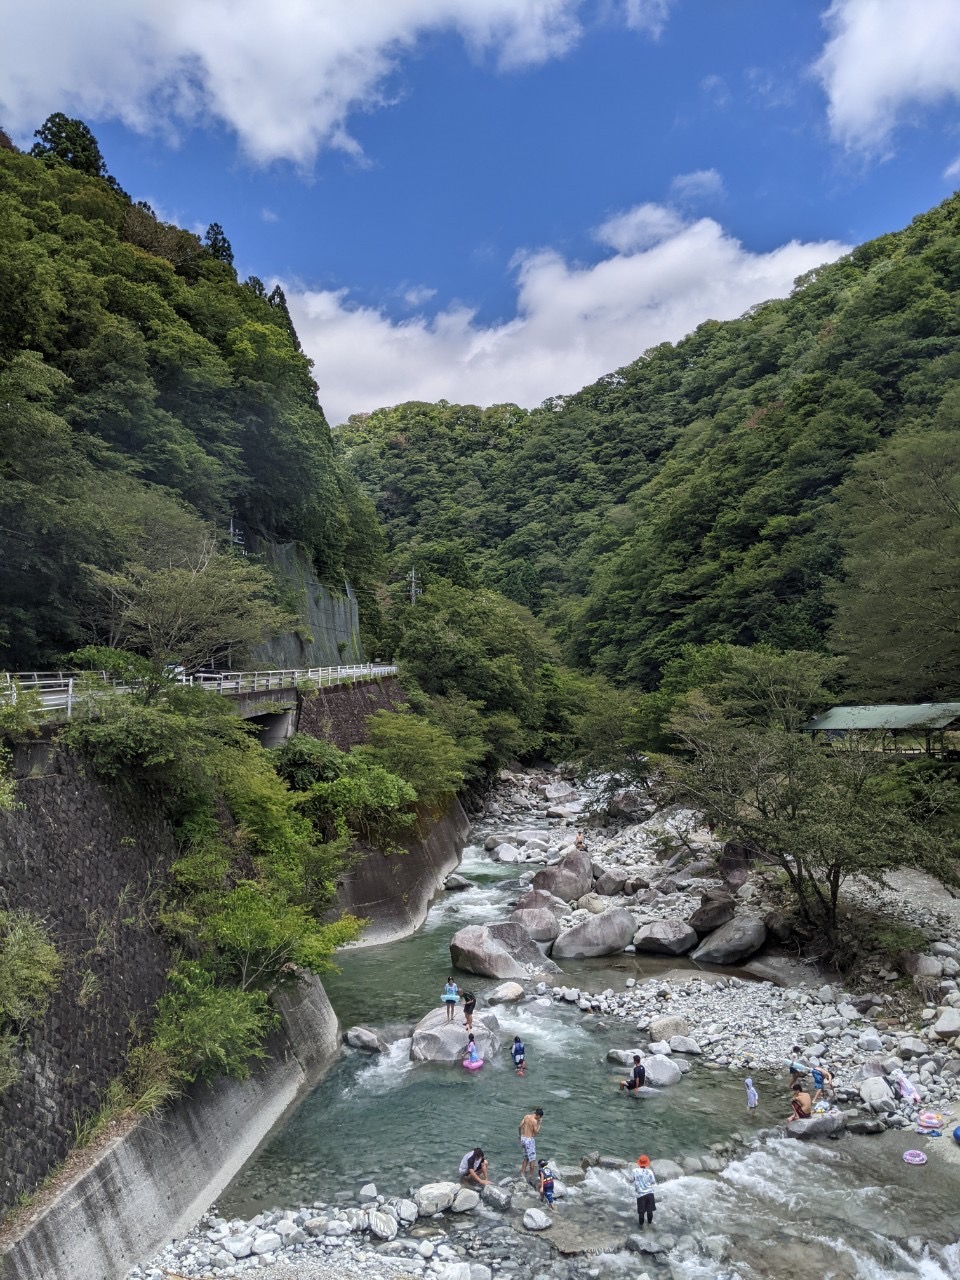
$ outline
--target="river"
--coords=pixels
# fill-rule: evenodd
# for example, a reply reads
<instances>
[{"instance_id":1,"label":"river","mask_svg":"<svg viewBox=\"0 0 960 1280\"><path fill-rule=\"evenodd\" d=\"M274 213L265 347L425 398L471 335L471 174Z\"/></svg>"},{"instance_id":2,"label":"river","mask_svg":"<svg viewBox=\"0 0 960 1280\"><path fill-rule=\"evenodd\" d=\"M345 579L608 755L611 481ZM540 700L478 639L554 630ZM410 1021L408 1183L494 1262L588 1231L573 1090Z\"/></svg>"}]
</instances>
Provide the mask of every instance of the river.
<instances>
[{"instance_id":1,"label":"river","mask_svg":"<svg viewBox=\"0 0 960 1280\"><path fill-rule=\"evenodd\" d=\"M572 1006L548 1001L496 1007L503 1044L501 1057L474 1074L452 1066L409 1061L410 1027L439 1001L440 988L450 968L448 940L463 924L499 918L516 890L515 872L484 856L481 843L467 847L461 869L475 887L438 895L424 924L412 937L379 946L347 950L338 956L339 971L324 981L342 1024L375 1027L390 1047L374 1057L348 1048L322 1082L284 1122L231 1184L220 1201L221 1212L245 1217L269 1207L325 1201L351 1203L368 1180L389 1194L403 1194L426 1182L453 1177L462 1153L477 1144L485 1148L495 1181L519 1171L516 1131L520 1116L539 1104L545 1111L539 1151L561 1166L574 1166L591 1150L633 1161L642 1150L655 1159L700 1156L738 1131L748 1143L718 1176L693 1174L660 1185L656 1231L671 1236L660 1262L617 1251L636 1222L630 1189L622 1172L591 1168L553 1213L591 1245L590 1275L668 1274L672 1280L841 1280L921 1277L925 1280L960 1280L960 1165L941 1158L915 1169L901 1162L909 1133L804 1144L778 1136L774 1127L787 1110L785 1081L759 1077L761 1107L748 1119L740 1074L694 1065L679 1085L637 1103L616 1089L617 1069L605 1060L609 1048L630 1048L630 1034ZM563 982L595 991L652 975L678 963L627 956L564 964ZM522 1079L513 1072L506 1050L515 1033L526 1042L528 1068ZM458 975L482 994L495 982Z\"/></svg>"}]
</instances>

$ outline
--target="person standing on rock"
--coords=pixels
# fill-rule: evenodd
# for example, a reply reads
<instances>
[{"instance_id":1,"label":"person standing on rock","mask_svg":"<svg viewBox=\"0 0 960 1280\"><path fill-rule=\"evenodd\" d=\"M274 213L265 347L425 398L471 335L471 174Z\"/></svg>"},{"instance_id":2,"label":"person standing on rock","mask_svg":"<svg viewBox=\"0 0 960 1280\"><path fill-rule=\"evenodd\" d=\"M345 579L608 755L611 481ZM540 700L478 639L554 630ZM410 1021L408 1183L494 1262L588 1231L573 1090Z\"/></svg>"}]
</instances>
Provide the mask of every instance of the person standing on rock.
<instances>
[{"instance_id":1,"label":"person standing on rock","mask_svg":"<svg viewBox=\"0 0 960 1280\"><path fill-rule=\"evenodd\" d=\"M633 1171L633 1177L640 1231L644 1229L644 1217L651 1226L656 1205L654 1191L657 1181L648 1156L641 1154Z\"/></svg>"},{"instance_id":2,"label":"person standing on rock","mask_svg":"<svg viewBox=\"0 0 960 1280\"><path fill-rule=\"evenodd\" d=\"M489 1185L488 1168L487 1160L481 1148L477 1147L465 1154L460 1163L459 1174L463 1183L468 1185L473 1183L483 1186Z\"/></svg>"},{"instance_id":3,"label":"person standing on rock","mask_svg":"<svg viewBox=\"0 0 960 1280\"><path fill-rule=\"evenodd\" d=\"M811 1075L815 1090L812 1101L814 1106L822 1097L825 1101L828 1097L835 1097L832 1074L826 1065L819 1066L811 1068Z\"/></svg>"},{"instance_id":4,"label":"person standing on rock","mask_svg":"<svg viewBox=\"0 0 960 1280\"><path fill-rule=\"evenodd\" d=\"M460 994L458 986L451 975L444 986L442 994L442 1001L446 1007L447 1019L447 1023L452 1023L455 1019L455 1009L458 1002Z\"/></svg>"},{"instance_id":5,"label":"person standing on rock","mask_svg":"<svg viewBox=\"0 0 960 1280\"><path fill-rule=\"evenodd\" d=\"M520 1176L524 1177L527 1173L535 1174L537 1170L536 1143L536 1138L540 1131L542 1120L544 1114L543 1109L538 1107L532 1112L525 1115L521 1120L518 1131L523 1155Z\"/></svg>"},{"instance_id":6,"label":"person standing on rock","mask_svg":"<svg viewBox=\"0 0 960 1280\"><path fill-rule=\"evenodd\" d=\"M465 1025L468 1032L472 1030L472 1023L473 1015L476 1005L476 995L470 991L462 990L460 994L464 1004Z\"/></svg>"}]
</instances>

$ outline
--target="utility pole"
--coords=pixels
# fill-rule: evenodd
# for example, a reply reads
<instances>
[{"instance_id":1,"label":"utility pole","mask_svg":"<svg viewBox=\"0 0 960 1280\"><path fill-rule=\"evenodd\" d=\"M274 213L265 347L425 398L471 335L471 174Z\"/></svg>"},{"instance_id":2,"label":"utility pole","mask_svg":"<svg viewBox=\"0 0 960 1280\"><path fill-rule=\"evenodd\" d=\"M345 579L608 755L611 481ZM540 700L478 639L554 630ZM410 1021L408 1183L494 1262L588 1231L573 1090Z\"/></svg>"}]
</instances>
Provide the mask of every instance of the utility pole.
<instances>
[{"instance_id":1,"label":"utility pole","mask_svg":"<svg viewBox=\"0 0 960 1280\"><path fill-rule=\"evenodd\" d=\"M410 584L410 601L411 605L415 605L418 598L422 593L421 581L414 565L406 577Z\"/></svg>"}]
</instances>

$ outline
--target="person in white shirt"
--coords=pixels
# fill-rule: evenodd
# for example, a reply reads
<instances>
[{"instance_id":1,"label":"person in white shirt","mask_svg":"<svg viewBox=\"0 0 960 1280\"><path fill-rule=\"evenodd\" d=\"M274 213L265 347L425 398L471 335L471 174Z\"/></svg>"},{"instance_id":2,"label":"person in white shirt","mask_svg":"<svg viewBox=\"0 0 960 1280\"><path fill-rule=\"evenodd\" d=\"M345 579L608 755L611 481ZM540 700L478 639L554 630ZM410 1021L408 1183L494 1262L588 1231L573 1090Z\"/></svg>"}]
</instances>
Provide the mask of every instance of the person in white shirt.
<instances>
[{"instance_id":1,"label":"person in white shirt","mask_svg":"<svg viewBox=\"0 0 960 1280\"><path fill-rule=\"evenodd\" d=\"M487 1160L481 1148L477 1147L466 1153L459 1164L459 1174L463 1182L467 1184L474 1183L484 1186L489 1184Z\"/></svg>"},{"instance_id":2,"label":"person in white shirt","mask_svg":"<svg viewBox=\"0 0 960 1280\"><path fill-rule=\"evenodd\" d=\"M643 1230L645 1215L648 1222L652 1225L654 1211L656 1207L654 1191L657 1181L656 1176L651 1167L651 1162L648 1156L641 1154L633 1171L633 1176L640 1230Z\"/></svg>"}]
</instances>

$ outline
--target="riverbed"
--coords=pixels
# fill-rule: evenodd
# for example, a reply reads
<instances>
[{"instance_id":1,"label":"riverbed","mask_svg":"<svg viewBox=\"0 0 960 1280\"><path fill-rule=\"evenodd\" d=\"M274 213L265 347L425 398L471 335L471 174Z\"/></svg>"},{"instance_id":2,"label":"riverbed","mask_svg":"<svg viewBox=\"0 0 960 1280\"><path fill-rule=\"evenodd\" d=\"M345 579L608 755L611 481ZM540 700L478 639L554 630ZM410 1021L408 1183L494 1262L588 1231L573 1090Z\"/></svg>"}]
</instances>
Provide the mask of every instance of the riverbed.
<instances>
[{"instance_id":1,"label":"riverbed","mask_svg":"<svg viewBox=\"0 0 960 1280\"><path fill-rule=\"evenodd\" d=\"M477 830L460 866L473 888L438 894L424 925L411 937L385 945L344 951L325 984L342 1024L372 1026L389 1044L379 1056L347 1049L324 1080L272 1136L221 1197L221 1213L244 1218L270 1207L355 1202L361 1185L373 1181L384 1194L401 1195L426 1182L454 1177L461 1154L477 1144L485 1148L494 1180L517 1175L520 1156L516 1131L521 1115L538 1105L545 1111L539 1152L563 1167L574 1168L588 1151L633 1161L642 1150L655 1159L696 1158L739 1134L736 1153L719 1174L690 1174L660 1186L656 1225L664 1248L641 1259L620 1250L636 1224L630 1185L622 1171L592 1168L553 1211L560 1232L591 1244L583 1275L666 1274L674 1280L753 1280L781 1276L795 1280L960 1279L960 1167L936 1156L920 1169L904 1165L901 1152L918 1140L907 1133L805 1144L780 1136L776 1128L788 1110L785 1078L757 1076L761 1108L748 1116L740 1072L710 1070L695 1059L680 1084L636 1102L616 1089L617 1069L607 1061L607 1050L631 1048L628 1030L555 1000L496 1006L503 1046L499 1058L472 1075L458 1066L410 1062L411 1025L437 1003L450 965L448 940L463 924L501 918L518 892L515 870L492 861L481 849L488 826ZM678 968L677 960L625 956L564 964L563 981L596 991ZM528 1070L521 1079L511 1068L507 1048L515 1033L526 1042ZM458 974L458 980L483 996L496 982ZM482 1206L480 1226L503 1220Z\"/></svg>"}]
</instances>

